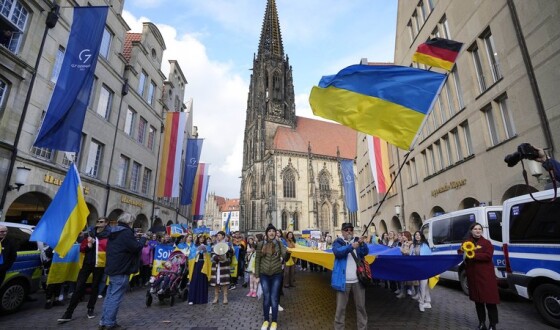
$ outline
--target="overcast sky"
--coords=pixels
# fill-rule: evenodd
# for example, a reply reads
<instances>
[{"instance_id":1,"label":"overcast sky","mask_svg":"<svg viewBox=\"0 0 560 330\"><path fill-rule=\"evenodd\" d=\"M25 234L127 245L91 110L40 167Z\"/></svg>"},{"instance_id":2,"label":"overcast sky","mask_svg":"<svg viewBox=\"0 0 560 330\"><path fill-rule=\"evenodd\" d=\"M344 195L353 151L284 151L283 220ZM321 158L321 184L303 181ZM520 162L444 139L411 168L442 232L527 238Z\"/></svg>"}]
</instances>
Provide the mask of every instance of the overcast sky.
<instances>
[{"instance_id":1,"label":"overcast sky","mask_svg":"<svg viewBox=\"0 0 560 330\"><path fill-rule=\"evenodd\" d=\"M141 32L143 22L150 21L157 25L164 38L167 49L164 53L162 72L167 75L169 71L168 59L178 60L187 81L185 100L193 99L193 124L198 127L199 137L205 138L200 162L210 163L209 192L228 198L239 198L243 145L243 138L248 90L253 58L257 50L267 0L126 0L123 16L133 32ZM397 0L276 0L284 49L293 68L297 115L318 119L311 112L308 99L312 86L317 84L322 76L336 73L346 66L359 63L361 57L376 62L393 62Z\"/></svg>"}]
</instances>

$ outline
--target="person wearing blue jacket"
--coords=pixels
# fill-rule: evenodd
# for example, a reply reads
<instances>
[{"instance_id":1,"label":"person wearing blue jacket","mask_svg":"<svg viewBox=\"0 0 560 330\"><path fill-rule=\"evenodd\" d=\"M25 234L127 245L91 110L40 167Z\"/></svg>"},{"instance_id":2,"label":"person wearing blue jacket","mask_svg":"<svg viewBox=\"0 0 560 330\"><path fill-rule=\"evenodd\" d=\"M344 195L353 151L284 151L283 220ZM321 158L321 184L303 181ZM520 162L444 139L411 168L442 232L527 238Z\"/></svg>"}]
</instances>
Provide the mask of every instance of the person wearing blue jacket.
<instances>
[{"instance_id":1,"label":"person wearing blue jacket","mask_svg":"<svg viewBox=\"0 0 560 330\"><path fill-rule=\"evenodd\" d=\"M359 281L357 275L357 265L351 253L356 255L357 259L362 259L367 255L369 250L366 241L367 237L354 237L354 226L350 223L343 223L341 229L342 233L342 237L338 237L333 243L332 248L335 258L331 281L331 286L337 291L336 295L337 299L335 318L334 325L335 330L345 330L345 314L350 292L352 292L356 307L357 321L357 330L367 330L367 315L365 305L365 288Z\"/></svg>"},{"instance_id":2,"label":"person wearing blue jacket","mask_svg":"<svg viewBox=\"0 0 560 330\"><path fill-rule=\"evenodd\" d=\"M418 300L419 304L419 310L423 312L427 309L431 308L431 300L429 284L429 279L424 279L419 281L419 289L413 299ZM427 240L422 232L416 231L413 237L413 245L410 252L410 255L417 256L424 256L432 254Z\"/></svg>"},{"instance_id":3,"label":"person wearing blue jacket","mask_svg":"<svg viewBox=\"0 0 560 330\"><path fill-rule=\"evenodd\" d=\"M137 239L132 228L135 218L130 213L124 212L118 217L118 226L112 227L109 236L106 253L106 261L105 274L109 275L110 282L107 290L107 294L103 306L103 311L99 326L100 329L114 329L121 327L116 323L119 306L128 287L130 275L139 272L140 257L140 253L147 239L146 233L141 238Z\"/></svg>"}]
</instances>

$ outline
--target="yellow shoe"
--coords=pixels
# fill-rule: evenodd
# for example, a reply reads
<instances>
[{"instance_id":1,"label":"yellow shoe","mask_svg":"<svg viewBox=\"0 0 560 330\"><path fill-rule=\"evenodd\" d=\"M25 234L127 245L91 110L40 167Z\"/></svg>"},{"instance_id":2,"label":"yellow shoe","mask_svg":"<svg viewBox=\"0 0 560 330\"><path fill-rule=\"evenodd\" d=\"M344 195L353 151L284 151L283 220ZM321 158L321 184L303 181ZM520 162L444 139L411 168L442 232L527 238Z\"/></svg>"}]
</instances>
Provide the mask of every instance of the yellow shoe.
<instances>
[{"instance_id":1,"label":"yellow shoe","mask_svg":"<svg viewBox=\"0 0 560 330\"><path fill-rule=\"evenodd\" d=\"M261 330L268 330L269 323L268 321L264 321L261 327Z\"/></svg>"},{"instance_id":2,"label":"yellow shoe","mask_svg":"<svg viewBox=\"0 0 560 330\"><path fill-rule=\"evenodd\" d=\"M272 322L270 326L270 330L276 330L277 328L277 322Z\"/></svg>"}]
</instances>

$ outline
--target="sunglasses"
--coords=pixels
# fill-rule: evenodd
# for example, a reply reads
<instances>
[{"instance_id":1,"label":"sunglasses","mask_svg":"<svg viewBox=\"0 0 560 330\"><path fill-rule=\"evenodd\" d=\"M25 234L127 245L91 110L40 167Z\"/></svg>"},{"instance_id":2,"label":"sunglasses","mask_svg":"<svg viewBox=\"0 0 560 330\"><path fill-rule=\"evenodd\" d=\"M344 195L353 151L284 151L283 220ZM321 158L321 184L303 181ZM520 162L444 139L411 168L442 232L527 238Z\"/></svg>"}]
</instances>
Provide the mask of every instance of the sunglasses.
<instances>
[{"instance_id":1,"label":"sunglasses","mask_svg":"<svg viewBox=\"0 0 560 330\"><path fill-rule=\"evenodd\" d=\"M98 220L97 223L105 223L105 221L103 220Z\"/></svg>"},{"instance_id":2,"label":"sunglasses","mask_svg":"<svg viewBox=\"0 0 560 330\"><path fill-rule=\"evenodd\" d=\"M342 231L346 231L345 232L353 231L353 228L347 228Z\"/></svg>"}]
</instances>

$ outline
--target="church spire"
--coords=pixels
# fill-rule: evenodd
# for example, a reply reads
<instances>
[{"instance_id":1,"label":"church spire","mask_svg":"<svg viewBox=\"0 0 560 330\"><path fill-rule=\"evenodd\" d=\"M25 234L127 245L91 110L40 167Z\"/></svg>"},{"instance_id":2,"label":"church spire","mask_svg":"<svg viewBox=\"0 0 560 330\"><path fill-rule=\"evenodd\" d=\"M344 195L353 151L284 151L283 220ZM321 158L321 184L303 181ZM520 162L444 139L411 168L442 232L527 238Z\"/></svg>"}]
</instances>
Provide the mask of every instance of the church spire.
<instances>
[{"instance_id":1,"label":"church spire","mask_svg":"<svg viewBox=\"0 0 560 330\"><path fill-rule=\"evenodd\" d=\"M259 57L264 56L283 57L284 53L277 10L275 0L267 0L267 4L263 22L258 52Z\"/></svg>"}]
</instances>

